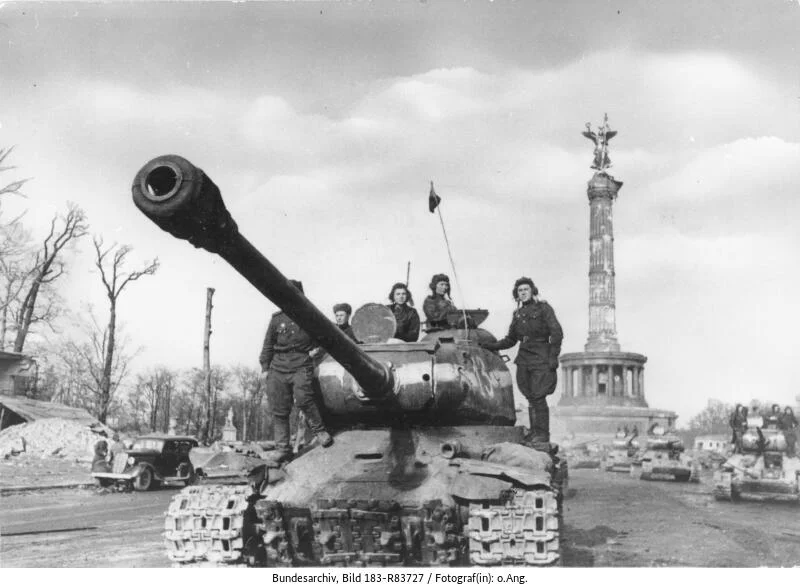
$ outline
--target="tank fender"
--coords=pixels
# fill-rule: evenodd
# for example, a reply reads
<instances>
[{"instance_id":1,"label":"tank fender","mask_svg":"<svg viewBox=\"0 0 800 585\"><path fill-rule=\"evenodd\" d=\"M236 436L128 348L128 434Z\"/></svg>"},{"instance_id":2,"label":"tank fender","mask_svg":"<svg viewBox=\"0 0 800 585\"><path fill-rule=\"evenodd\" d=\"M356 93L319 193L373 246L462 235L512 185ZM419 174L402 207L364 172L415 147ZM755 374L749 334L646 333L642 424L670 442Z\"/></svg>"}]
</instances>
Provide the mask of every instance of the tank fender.
<instances>
[{"instance_id":1,"label":"tank fender","mask_svg":"<svg viewBox=\"0 0 800 585\"><path fill-rule=\"evenodd\" d=\"M531 472L521 468L512 467L507 465L491 463L483 461L454 459L451 464L460 467L461 471L474 476L481 476L492 477L520 484L527 488L543 487L548 489L551 485L551 478L549 474L542 472Z\"/></svg>"},{"instance_id":2,"label":"tank fender","mask_svg":"<svg viewBox=\"0 0 800 585\"><path fill-rule=\"evenodd\" d=\"M496 477L487 476L468 473L458 473L450 486L450 492L451 496L462 499L472 501L491 499L499 499L502 493L513 488L513 484L509 481Z\"/></svg>"}]
</instances>

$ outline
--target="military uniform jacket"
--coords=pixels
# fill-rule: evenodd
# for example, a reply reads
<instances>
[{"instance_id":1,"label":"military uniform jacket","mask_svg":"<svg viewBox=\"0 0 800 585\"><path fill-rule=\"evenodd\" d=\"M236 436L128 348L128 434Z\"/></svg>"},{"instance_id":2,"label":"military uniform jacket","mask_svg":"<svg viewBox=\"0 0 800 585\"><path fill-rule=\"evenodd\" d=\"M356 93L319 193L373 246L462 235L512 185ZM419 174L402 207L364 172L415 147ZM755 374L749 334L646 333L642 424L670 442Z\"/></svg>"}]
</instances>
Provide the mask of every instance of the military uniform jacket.
<instances>
[{"instance_id":1,"label":"military uniform jacket","mask_svg":"<svg viewBox=\"0 0 800 585\"><path fill-rule=\"evenodd\" d=\"M313 367L313 362L308 353L316 346L311 337L287 316L282 312L274 313L267 329L259 359L263 371L267 371L271 367L277 371L287 373L295 371L302 367Z\"/></svg>"},{"instance_id":2,"label":"military uniform jacket","mask_svg":"<svg viewBox=\"0 0 800 585\"><path fill-rule=\"evenodd\" d=\"M420 321L417 311L412 307L406 304L399 305L397 304L391 304L386 306L392 311L396 321L396 331L393 337L408 342L415 342L419 339Z\"/></svg>"},{"instance_id":3,"label":"military uniform jacket","mask_svg":"<svg viewBox=\"0 0 800 585\"><path fill-rule=\"evenodd\" d=\"M515 363L524 366L538 366L552 368L553 364L557 365L563 338L563 331L551 306L546 301L532 301L523 305L514 312L507 336L495 343L486 343L482 345L488 349L496 350L509 349L519 342L520 346Z\"/></svg>"},{"instance_id":4,"label":"military uniform jacket","mask_svg":"<svg viewBox=\"0 0 800 585\"><path fill-rule=\"evenodd\" d=\"M355 342L359 343L354 333L352 326L348 323L347 325L343 326L337 324L337 327L351 339Z\"/></svg>"},{"instance_id":5,"label":"military uniform jacket","mask_svg":"<svg viewBox=\"0 0 800 585\"><path fill-rule=\"evenodd\" d=\"M439 295L432 295L425 298L423 305L423 311L426 317L427 321L429 327L447 327L447 320L446 316L449 311L456 310L455 305L450 301Z\"/></svg>"}]
</instances>

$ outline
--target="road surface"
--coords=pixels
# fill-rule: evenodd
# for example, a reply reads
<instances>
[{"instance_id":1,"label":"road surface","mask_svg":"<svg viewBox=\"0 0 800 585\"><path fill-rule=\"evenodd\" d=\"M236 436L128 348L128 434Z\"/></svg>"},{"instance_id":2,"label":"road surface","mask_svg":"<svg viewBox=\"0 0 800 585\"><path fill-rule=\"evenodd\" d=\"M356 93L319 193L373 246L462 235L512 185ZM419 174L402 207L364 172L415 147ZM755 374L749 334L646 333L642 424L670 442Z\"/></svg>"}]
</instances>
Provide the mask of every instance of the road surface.
<instances>
[{"instance_id":1,"label":"road surface","mask_svg":"<svg viewBox=\"0 0 800 585\"><path fill-rule=\"evenodd\" d=\"M800 566L800 506L788 504L729 503L715 502L710 494L710 476L704 476L702 485L634 480L622 474L583 469L571 471L570 498L566 499L562 545L564 565L576 567L603 566L634 566L638 567L683 566L742 567ZM90 490L69 490L34 492L5 496L0 504L0 567L170 567L162 546L163 514L176 490L168 488L146 493L114 493L100 495Z\"/></svg>"}]
</instances>

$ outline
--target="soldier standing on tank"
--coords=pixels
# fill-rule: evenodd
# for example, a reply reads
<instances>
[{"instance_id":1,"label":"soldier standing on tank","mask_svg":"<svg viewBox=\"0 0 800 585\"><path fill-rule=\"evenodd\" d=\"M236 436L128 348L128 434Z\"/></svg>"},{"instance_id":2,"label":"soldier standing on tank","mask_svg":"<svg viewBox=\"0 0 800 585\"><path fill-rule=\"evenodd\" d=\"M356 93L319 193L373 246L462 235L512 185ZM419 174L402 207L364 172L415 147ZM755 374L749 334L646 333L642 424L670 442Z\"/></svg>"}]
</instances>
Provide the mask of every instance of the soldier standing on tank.
<instances>
[{"instance_id":1,"label":"soldier standing on tank","mask_svg":"<svg viewBox=\"0 0 800 585\"><path fill-rule=\"evenodd\" d=\"M450 284L449 277L444 274L437 274L433 276L429 286L431 293L425 300L423 304L423 311L426 317L428 330L437 329L443 329L448 327L447 312L457 310L450 297Z\"/></svg>"},{"instance_id":2,"label":"soldier standing on tank","mask_svg":"<svg viewBox=\"0 0 800 585\"><path fill-rule=\"evenodd\" d=\"M309 427L315 434L319 443L324 447L330 446L334 440L326 430L314 396L312 383L314 368L313 357L318 350L310 336L280 310L273 314L266 333L259 359L263 372L267 372L266 389L269 408L274 421L274 438L281 458L287 458L291 455L290 436L290 417L293 402L305 415ZM302 283L292 279L291 283L302 293Z\"/></svg>"},{"instance_id":3,"label":"soldier standing on tank","mask_svg":"<svg viewBox=\"0 0 800 585\"><path fill-rule=\"evenodd\" d=\"M545 301L538 298L538 290L531 279L527 277L521 277L514 284L512 295L519 305L514 314L506 337L496 342L482 342L480 346L492 350L508 349L520 342L520 346L516 360L517 370L516 378L519 389L528 401L531 432L527 439L534 443L549 443L549 410L546 398L556 390L558 361L563 337L563 332L552 307Z\"/></svg>"},{"instance_id":4,"label":"soldier standing on tank","mask_svg":"<svg viewBox=\"0 0 800 585\"><path fill-rule=\"evenodd\" d=\"M350 304L346 303L338 303L333 306L335 321L340 330L356 343L359 343L349 322L350 317L352 314L352 308Z\"/></svg>"},{"instance_id":5,"label":"soldier standing on tank","mask_svg":"<svg viewBox=\"0 0 800 585\"><path fill-rule=\"evenodd\" d=\"M741 453L742 447L742 437L747 428L747 409L741 404L736 404L734 411L730 416L729 423L732 430L732 442L734 446L734 453Z\"/></svg>"},{"instance_id":6,"label":"soldier standing on tank","mask_svg":"<svg viewBox=\"0 0 800 585\"><path fill-rule=\"evenodd\" d=\"M800 426L794 414L793 410L790 406L786 406L780 418L780 426L784 433L787 444L787 454L792 457L796 456L796 447L798 439L797 435L800 430Z\"/></svg>"},{"instance_id":7,"label":"soldier standing on tank","mask_svg":"<svg viewBox=\"0 0 800 585\"><path fill-rule=\"evenodd\" d=\"M417 311L413 307L413 300L410 292L405 284L398 282L393 285L389 294L388 298L392 303L386 306L391 310L395 318L396 324L396 329L394 338L409 342L415 342L419 339L420 321Z\"/></svg>"}]
</instances>

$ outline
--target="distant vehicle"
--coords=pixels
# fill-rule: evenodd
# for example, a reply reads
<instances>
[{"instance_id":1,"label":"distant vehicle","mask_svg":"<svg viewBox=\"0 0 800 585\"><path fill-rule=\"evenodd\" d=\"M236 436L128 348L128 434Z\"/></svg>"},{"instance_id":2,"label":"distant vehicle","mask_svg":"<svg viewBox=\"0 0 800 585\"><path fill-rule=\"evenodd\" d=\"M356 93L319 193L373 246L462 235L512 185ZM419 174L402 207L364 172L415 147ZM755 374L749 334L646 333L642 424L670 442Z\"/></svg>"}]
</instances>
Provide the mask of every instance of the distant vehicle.
<instances>
[{"instance_id":1,"label":"distant vehicle","mask_svg":"<svg viewBox=\"0 0 800 585\"><path fill-rule=\"evenodd\" d=\"M636 454L639 449L638 433L632 433L618 433L607 452L603 460L602 466L605 471L624 472L629 474Z\"/></svg>"},{"instance_id":2,"label":"distant vehicle","mask_svg":"<svg viewBox=\"0 0 800 585\"><path fill-rule=\"evenodd\" d=\"M655 423L644 439L644 444L631 462L630 469L630 477L646 480L661 480L685 482L699 482L699 465L691 457L684 453L685 449L682 440L671 431Z\"/></svg>"},{"instance_id":3,"label":"distant vehicle","mask_svg":"<svg viewBox=\"0 0 800 585\"><path fill-rule=\"evenodd\" d=\"M800 502L800 458L789 456L785 433L781 429L765 427L763 418L759 416L747 418L748 427L742 437L742 452L734 454L724 462L714 476L714 495L716 500L736 502L741 499L761 501L787 501Z\"/></svg>"},{"instance_id":4,"label":"distant vehicle","mask_svg":"<svg viewBox=\"0 0 800 585\"><path fill-rule=\"evenodd\" d=\"M136 491L146 491L164 482L171 481L182 482L187 486L193 483L196 477L195 470L189 458L190 451L199 444L195 437L152 434L136 438L131 449L125 450L124 455L120 454L113 460L110 471L94 471L91 476L102 486L124 483L131 485Z\"/></svg>"}]
</instances>

